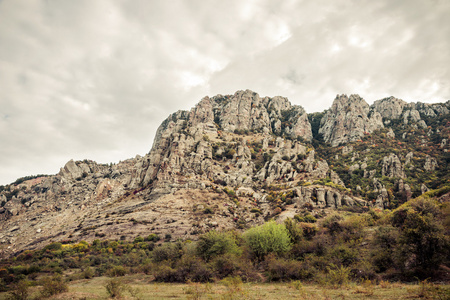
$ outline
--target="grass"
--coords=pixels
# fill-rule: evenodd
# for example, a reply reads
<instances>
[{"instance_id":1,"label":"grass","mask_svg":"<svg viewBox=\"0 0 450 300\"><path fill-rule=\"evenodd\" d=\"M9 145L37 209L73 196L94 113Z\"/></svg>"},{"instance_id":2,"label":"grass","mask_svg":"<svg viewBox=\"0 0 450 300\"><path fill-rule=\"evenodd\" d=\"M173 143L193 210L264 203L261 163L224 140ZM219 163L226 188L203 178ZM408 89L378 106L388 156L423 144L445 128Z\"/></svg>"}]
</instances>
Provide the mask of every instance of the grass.
<instances>
[{"instance_id":1,"label":"grass","mask_svg":"<svg viewBox=\"0 0 450 300\"><path fill-rule=\"evenodd\" d=\"M248 299L262 299L266 300L277 299L356 299L450 299L450 285L436 285L428 283L415 284L385 283L377 285L370 283L356 284L352 283L336 288L329 286L296 282L276 283L243 283L235 280L221 281L209 284L192 283L184 284L152 283L150 276L135 275L122 277L123 282L132 288L134 297L128 291L123 293L122 299L237 299L241 300ZM69 282L69 292L54 296L48 299L109 299L105 286L109 277L99 277L91 279ZM40 288L33 287L30 292L35 297L38 293ZM7 299L8 293L0 293L0 299Z\"/></svg>"}]
</instances>

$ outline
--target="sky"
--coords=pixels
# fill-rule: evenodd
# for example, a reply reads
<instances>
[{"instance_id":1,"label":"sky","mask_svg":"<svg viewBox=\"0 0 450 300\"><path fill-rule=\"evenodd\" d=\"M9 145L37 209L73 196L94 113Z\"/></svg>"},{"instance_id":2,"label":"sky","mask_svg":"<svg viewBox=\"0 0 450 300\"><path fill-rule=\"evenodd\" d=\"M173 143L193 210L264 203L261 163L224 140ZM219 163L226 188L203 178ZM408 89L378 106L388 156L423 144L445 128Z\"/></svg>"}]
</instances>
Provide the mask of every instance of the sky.
<instances>
[{"instance_id":1,"label":"sky","mask_svg":"<svg viewBox=\"0 0 450 300\"><path fill-rule=\"evenodd\" d=\"M92 159L100 163L116 162L148 153L158 126L173 111L190 109L205 96L232 94L239 90L251 89L261 96L285 96L294 104L301 105L309 112L322 111L330 107L337 94L359 94L369 103L391 95L409 102L443 102L450 99L450 0L367 1L325 0L304 1L252 0L154 0L150 1L82 0L0 0L0 185L8 184L20 177L39 174L56 174L68 160Z\"/></svg>"}]
</instances>

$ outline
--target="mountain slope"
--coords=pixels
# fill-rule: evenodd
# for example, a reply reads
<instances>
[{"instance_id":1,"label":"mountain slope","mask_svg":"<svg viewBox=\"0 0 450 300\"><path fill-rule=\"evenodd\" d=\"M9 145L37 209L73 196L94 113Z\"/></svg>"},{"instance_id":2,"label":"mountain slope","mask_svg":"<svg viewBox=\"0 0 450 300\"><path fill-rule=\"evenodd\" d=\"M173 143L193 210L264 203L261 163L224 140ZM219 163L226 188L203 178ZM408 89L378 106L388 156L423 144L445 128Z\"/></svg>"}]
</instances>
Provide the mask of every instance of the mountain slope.
<instances>
[{"instance_id":1,"label":"mountain slope","mask_svg":"<svg viewBox=\"0 0 450 300\"><path fill-rule=\"evenodd\" d=\"M57 175L20 180L1 189L0 228L0 248L2 256L8 256L24 249L37 248L52 241L68 239L89 241L99 237L125 239L154 232L171 239L182 238L195 239L197 235L213 228L221 229L240 228L259 224L270 218L285 218L301 214L303 206L318 212L339 208L364 209L368 207L392 208L430 188L438 188L449 184L448 165L449 108L450 103L439 104L408 103L392 97L377 101L370 107L359 95L337 96L331 108L325 112L307 115L303 108L293 105L284 97L263 98L249 90L225 96L205 97L191 111L179 111L169 116L158 129L151 151L143 157L138 156L116 164L103 165L90 161L69 161Z\"/></svg>"}]
</instances>

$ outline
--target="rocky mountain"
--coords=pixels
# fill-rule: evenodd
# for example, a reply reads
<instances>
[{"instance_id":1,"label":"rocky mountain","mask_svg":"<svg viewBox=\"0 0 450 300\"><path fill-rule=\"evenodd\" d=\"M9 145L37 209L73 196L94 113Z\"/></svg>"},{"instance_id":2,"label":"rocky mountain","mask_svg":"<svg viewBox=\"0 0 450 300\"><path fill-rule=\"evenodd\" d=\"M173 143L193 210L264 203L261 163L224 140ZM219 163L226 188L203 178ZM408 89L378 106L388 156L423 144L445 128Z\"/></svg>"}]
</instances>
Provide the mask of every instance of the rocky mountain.
<instances>
[{"instance_id":1,"label":"rocky mountain","mask_svg":"<svg viewBox=\"0 0 450 300\"><path fill-rule=\"evenodd\" d=\"M271 218L282 219L298 215L305 208L316 213L337 209L363 210L371 208L390 209L421 193L449 185L448 165L450 160L448 149L450 117L449 112L450 102L438 104L410 103L392 97L376 101L370 106L359 95L338 95L331 108L321 113L307 114L302 107L293 105L284 97L260 97L257 93L247 90L224 96L204 97L191 111L179 111L170 115L158 128L153 146L148 154L109 165L98 164L92 161L69 161L56 175L21 178L9 185L0 187L0 252L3 257L28 249L38 248L52 241L71 240L93 240L98 238L127 239L155 233L170 239L194 239L200 234L211 229L241 229L261 223Z\"/></svg>"},{"instance_id":2,"label":"rocky mountain","mask_svg":"<svg viewBox=\"0 0 450 300\"><path fill-rule=\"evenodd\" d=\"M371 108L359 95L352 95L348 98L347 95L338 95L334 101L331 108L326 113L322 119L319 134L322 134L324 141L330 143L332 147L345 143L360 139L365 133L371 133L378 129L384 128L381 114L373 107Z\"/></svg>"}]
</instances>

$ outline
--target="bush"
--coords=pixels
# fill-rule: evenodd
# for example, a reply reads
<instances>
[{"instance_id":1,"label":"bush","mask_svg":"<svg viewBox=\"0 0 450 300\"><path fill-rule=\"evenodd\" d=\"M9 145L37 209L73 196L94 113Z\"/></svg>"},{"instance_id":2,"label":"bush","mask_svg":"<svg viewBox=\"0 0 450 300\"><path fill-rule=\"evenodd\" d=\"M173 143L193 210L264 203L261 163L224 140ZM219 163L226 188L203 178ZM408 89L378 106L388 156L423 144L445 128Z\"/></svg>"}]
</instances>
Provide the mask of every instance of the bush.
<instances>
[{"instance_id":1,"label":"bush","mask_svg":"<svg viewBox=\"0 0 450 300\"><path fill-rule=\"evenodd\" d=\"M397 242L399 237L399 233L398 229L393 227L389 225L390 226L381 226L377 229L375 233L373 242L372 259L372 263L374 267L376 272L383 272L393 267L394 267L394 250L398 249Z\"/></svg>"},{"instance_id":2,"label":"bush","mask_svg":"<svg viewBox=\"0 0 450 300\"><path fill-rule=\"evenodd\" d=\"M123 282L121 279L113 278L115 279L110 279L106 281L105 287L108 294L111 298L121 298L123 293L127 288L127 287Z\"/></svg>"},{"instance_id":3,"label":"bush","mask_svg":"<svg viewBox=\"0 0 450 300\"><path fill-rule=\"evenodd\" d=\"M126 275L127 271L124 266L115 266L108 271L108 275L111 277L118 277Z\"/></svg>"},{"instance_id":4,"label":"bush","mask_svg":"<svg viewBox=\"0 0 450 300\"><path fill-rule=\"evenodd\" d=\"M286 228L288 231L290 239L292 243L296 243L296 242L300 241L303 235L302 228L295 222L290 218L287 218L284 222L284 224Z\"/></svg>"},{"instance_id":5,"label":"bush","mask_svg":"<svg viewBox=\"0 0 450 300\"><path fill-rule=\"evenodd\" d=\"M170 260L173 261L179 259L181 256L181 248L179 244L177 243L166 243L158 247L156 247L152 252L152 261L156 263L161 262L166 260Z\"/></svg>"},{"instance_id":6,"label":"bush","mask_svg":"<svg viewBox=\"0 0 450 300\"><path fill-rule=\"evenodd\" d=\"M446 258L449 253L449 243L448 236L445 235L445 231L439 219L439 208L435 201L423 197L419 197L404 204L394 211L391 216L392 225L400 229L399 247L403 255L399 255L399 259L398 264L412 271L417 276L424 277L436 271L442 261Z\"/></svg>"},{"instance_id":7,"label":"bush","mask_svg":"<svg viewBox=\"0 0 450 300\"><path fill-rule=\"evenodd\" d=\"M352 271L348 268L343 266L339 266L339 267L333 264L326 268L328 272L326 278L326 283L327 283L333 286L339 286L346 285L349 281L350 271Z\"/></svg>"},{"instance_id":8,"label":"bush","mask_svg":"<svg viewBox=\"0 0 450 300\"><path fill-rule=\"evenodd\" d=\"M211 265L215 273L215 276L219 278L224 278L228 276L235 276L238 272L240 269L239 261L237 257L229 253L225 254L217 257L211 261Z\"/></svg>"},{"instance_id":9,"label":"bush","mask_svg":"<svg viewBox=\"0 0 450 300\"><path fill-rule=\"evenodd\" d=\"M355 249L352 249L345 245L338 245L329 251L329 259L335 263L337 265L342 265L346 267L350 266L352 264L357 261L359 254Z\"/></svg>"},{"instance_id":10,"label":"bush","mask_svg":"<svg viewBox=\"0 0 450 300\"><path fill-rule=\"evenodd\" d=\"M147 241L154 242L158 242L160 239L160 237L156 234L153 233L149 235L146 239Z\"/></svg>"},{"instance_id":11,"label":"bush","mask_svg":"<svg viewBox=\"0 0 450 300\"><path fill-rule=\"evenodd\" d=\"M183 292L187 295L187 299L203 299L203 298L207 293L211 292L211 286L207 284L203 287L198 283L190 283L186 286L188 287L183 288Z\"/></svg>"},{"instance_id":12,"label":"bush","mask_svg":"<svg viewBox=\"0 0 450 300\"><path fill-rule=\"evenodd\" d=\"M140 236L139 236L135 238L133 243L136 243L134 244L139 243L140 243L144 242L144 238Z\"/></svg>"},{"instance_id":13,"label":"bush","mask_svg":"<svg viewBox=\"0 0 450 300\"><path fill-rule=\"evenodd\" d=\"M177 279L177 274L176 270L165 264L161 265L159 265L153 270L153 274L156 282L176 282L178 278Z\"/></svg>"},{"instance_id":14,"label":"bush","mask_svg":"<svg viewBox=\"0 0 450 300\"><path fill-rule=\"evenodd\" d=\"M175 270L176 276L176 281L181 282L185 282L189 281L196 282L209 282L212 278L212 273L211 271L202 260L196 257L186 255L182 257Z\"/></svg>"},{"instance_id":15,"label":"bush","mask_svg":"<svg viewBox=\"0 0 450 300\"><path fill-rule=\"evenodd\" d=\"M62 248L62 244L58 242L53 242L55 243L52 243L44 247L44 250L48 250L53 251L61 250Z\"/></svg>"},{"instance_id":16,"label":"bush","mask_svg":"<svg viewBox=\"0 0 450 300\"><path fill-rule=\"evenodd\" d=\"M326 218L325 219L322 224L323 227L328 229L328 232L333 236L343 231L343 228L340 222L342 219L342 217L337 214L332 214L334 215L331 215Z\"/></svg>"},{"instance_id":17,"label":"bush","mask_svg":"<svg viewBox=\"0 0 450 300\"><path fill-rule=\"evenodd\" d=\"M316 234L318 230L316 226L312 224L306 223L301 223L300 225L302 229L303 235L306 239L311 240Z\"/></svg>"},{"instance_id":18,"label":"bush","mask_svg":"<svg viewBox=\"0 0 450 300\"><path fill-rule=\"evenodd\" d=\"M239 249L233 236L229 233L218 232L213 230L205 234L200 237L197 243L197 254L201 257L207 261L217 256L222 255L226 253L232 253L237 254L239 253Z\"/></svg>"},{"instance_id":19,"label":"bush","mask_svg":"<svg viewBox=\"0 0 450 300\"><path fill-rule=\"evenodd\" d=\"M13 288L8 294L7 299L14 300L25 300L29 299L29 282L24 280L22 280L15 284L12 288Z\"/></svg>"},{"instance_id":20,"label":"bush","mask_svg":"<svg viewBox=\"0 0 450 300\"><path fill-rule=\"evenodd\" d=\"M307 214L303 216L299 215L295 215L294 218L297 222L313 223L317 222L317 219L313 216L308 213L309 214Z\"/></svg>"},{"instance_id":21,"label":"bush","mask_svg":"<svg viewBox=\"0 0 450 300\"><path fill-rule=\"evenodd\" d=\"M276 224L273 220L260 226L254 227L250 229L244 234L244 238L246 242L253 254L256 259L262 261L265 256L270 253L281 255L285 253L290 250L291 246L290 238L289 233L284 224Z\"/></svg>"},{"instance_id":22,"label":"bush","mask_svg":"<svg viewBox=\"0 0 450 300\"><path fill-rule=\"evenodd\" d=\"M66 283L63 279L61 275L53 275L55 276L43 278L41 282L42 287L41 294L44 297L48 297L68 291L68 287Z\"/></svg>"},{"instance_id":23,"label":"bush","mask_svg":"<svg viewBox=\"0 0 450 300\"><path fill-rule=\"evenodd\" d=\"M287 260L282 258L277 258L273 256L269 256L269 258L265 261L266 265L268 280L272 281L276 281L297 280L310 278L312 275L309 270L304 268L302 263L298 261Z\"/></svg>"},{"instance_id":24,"label":"bush","mask_svg":"<svg viewBox=\"0 0 450 300\"><path fill-rule=\"evenodd\" d=\"M88 266L89 267L84 268L82 271L82 278L86 279L90 279L94 277L95 273L93 269Z\"/></svg>"},{"instance_id":25,"label":"bush","mask_svg":"<svg viewBox=\"0 0 450 300\"><path fill-rule=\"evenodd\" d=\"M245 292L242 280L240 277L236 276L234 277L230 277L224 278L221 282L227 289L224 299L234 299L245 298Z\"/></svg>"},{"instance_id":26,"label":"bush","mask_svg":"<svg viewBox=\"0 0 450 300\"><path fill-rule=\"evenodd\" d=\"M213 208L212 210L210 207L206 207L203 211L204 214L214 214Z\"/></svg>"}]
</instances>

